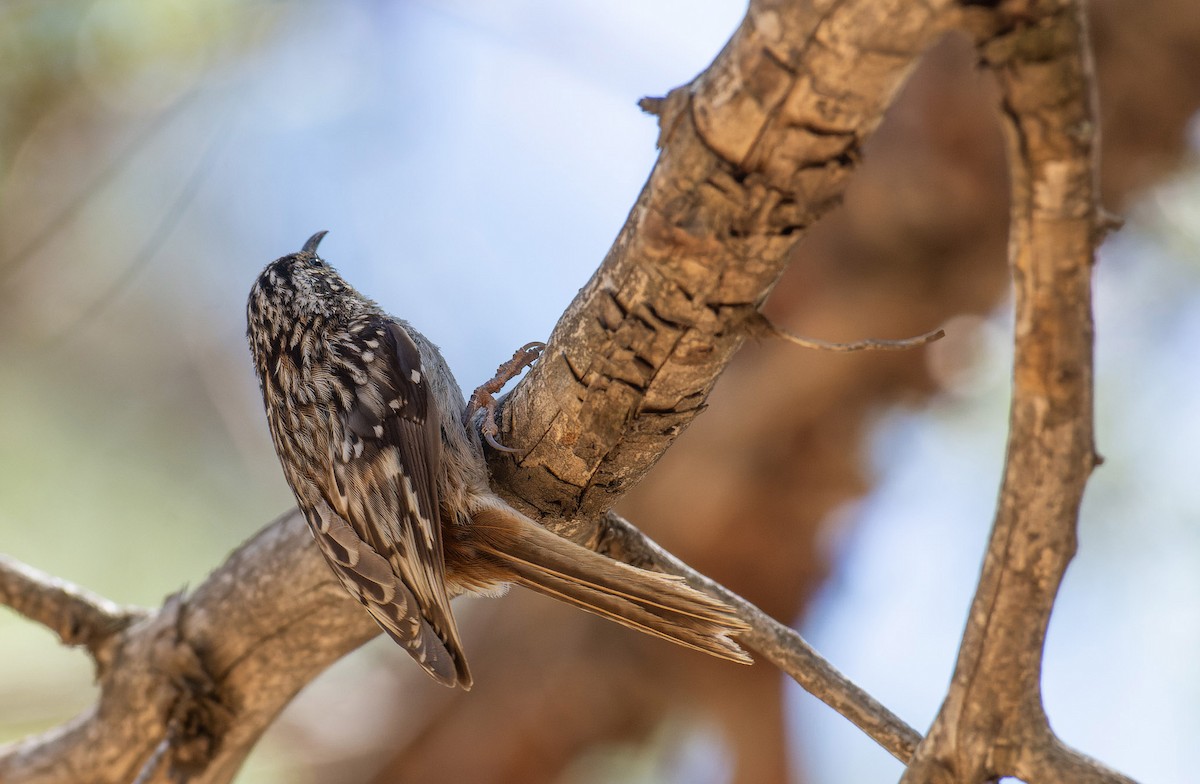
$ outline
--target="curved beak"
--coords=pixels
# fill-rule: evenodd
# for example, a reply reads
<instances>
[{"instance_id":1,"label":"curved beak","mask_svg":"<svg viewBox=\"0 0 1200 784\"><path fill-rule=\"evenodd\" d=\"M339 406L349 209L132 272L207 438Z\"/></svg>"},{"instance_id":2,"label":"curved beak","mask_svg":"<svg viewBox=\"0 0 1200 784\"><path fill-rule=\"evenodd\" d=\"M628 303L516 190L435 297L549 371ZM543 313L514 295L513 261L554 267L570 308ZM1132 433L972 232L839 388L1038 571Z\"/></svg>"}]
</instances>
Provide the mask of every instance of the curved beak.
<instances>
[{"instance_id":1,"label":"curved beak","mask_svg":"<svg viewBox=\"0 0 1200 784\"><path fill-rule=\"evenodd\" d=\"M312 235L305 243L301 251L303 253L311 253L315 255L319 244L328 232L323 230Z\"/></svg>"}]
</instances>

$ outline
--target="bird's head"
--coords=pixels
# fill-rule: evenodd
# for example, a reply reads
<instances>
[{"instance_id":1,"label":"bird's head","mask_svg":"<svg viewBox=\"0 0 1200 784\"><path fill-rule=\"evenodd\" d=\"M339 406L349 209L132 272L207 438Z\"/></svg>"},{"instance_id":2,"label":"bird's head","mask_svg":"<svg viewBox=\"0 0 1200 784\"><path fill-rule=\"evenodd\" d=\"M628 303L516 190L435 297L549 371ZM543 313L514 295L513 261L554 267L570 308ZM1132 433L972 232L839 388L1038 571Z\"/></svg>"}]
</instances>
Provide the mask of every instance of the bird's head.
<instances>
[{"instance_id":1,"label":"bird's head","mask_svg":"<svg viewBox=\"0 0 1200 784\"><path fill-rule=\"evenodd\" d=\"M267 265L256 281L251 291L248 304L248 314L251 330L261 326L269 326L264 322L288 323L307 317L333 317L343 312L360 298L332 267L317 254L318 245L327 232L320 231L310 237L299 252L283 256Z\"/></svg>"}]
</instances>

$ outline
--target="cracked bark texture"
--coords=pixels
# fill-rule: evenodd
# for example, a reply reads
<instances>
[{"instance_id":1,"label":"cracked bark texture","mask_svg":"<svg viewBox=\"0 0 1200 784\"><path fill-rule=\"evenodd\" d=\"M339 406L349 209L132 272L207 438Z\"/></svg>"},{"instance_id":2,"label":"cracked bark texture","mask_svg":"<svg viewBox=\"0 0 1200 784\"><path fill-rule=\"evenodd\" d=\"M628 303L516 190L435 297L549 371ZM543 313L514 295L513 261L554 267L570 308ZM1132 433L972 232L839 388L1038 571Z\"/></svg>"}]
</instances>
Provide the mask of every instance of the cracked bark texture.
<instances>
[{"instance_id":1,"label":"cracked bark texture","mask_svg":"<svg viewBox=\"0 0 1200 784\"><path fill-rule=\"evenodd\" d=\"M231 781L256 741L296 692L337 659L379 634L379 630L333 579L313 546L298 511L273 523L237 550L187 597L173 596L154 614L135 613L133 622L107 642L106 667L98 675L102 693L94 708L61 727L0 749L0 782L129 782L135 780L164 737L171 735L172 753L150 781L165 781L169 767L190 775L189 781Z\"/></svg>"},{"instance_id":2,"label":"cracked bark texture","mask_svg":"<svg viewBox=\"0 0 1200 784\"><path fill-rule=\"evenodd\" d=\"M782 620L796 619L828 573L827 518L832 511L869 488L861 453L868 429L883 406L920 401L934 391L922 353L823 355L775 342L747 343L713 392L708 409L619 507L674 553ZM962 312L987 313L997 304L1008 278L1003 261L1005 204L1003 151L987 81L973 68L974 52L966 40L954 37L930 52L871 143L842 210L828 216L808 236L764 308L776 322L807 334L836 339L915 334ZM427 716L397 715L397 737L411 738L371 782L421 780L435 775L452 755L454 776L480 782L558 781L572 760L597 745L647 740L664 721L710 716L730 751L735 782L796 782L796 750L789 751L780 679L767 666L731 670L622 634L533 597L513 594L483 630L484 662L506 685L484 678L469 700L456 700ZM338 772L317 770L313 781L338 781ZM560 652L547 676L547 644ZM478 739L468 749L459 742L466 732ZM418 685L425 700L439 695ZM564 692L570 694L570 712L562 707Z\"/></svg>"},{"instance_id":3,"label":"cracked bark texture","mask_svg":"<svg viewBox=\"0 0 1200 784\"><path fill-rule=\"evenodd\" d=\"M661 156L606 259L559 320L542 361L504 405L503 437L525 453L519 461L502 455L492 460L493 476L519 503L559 533L584 541L595 541L600 516L637 483L701 411L718 376L746 335L739 322L765 300L790 259L790 251L811 223L841 201L847 178L903 79L945 26L948 3L846 2L808 5L780 2L753 2L738 30L712 65L693 81L648 105L659 115Z\"/></svg>"}]
</instances>

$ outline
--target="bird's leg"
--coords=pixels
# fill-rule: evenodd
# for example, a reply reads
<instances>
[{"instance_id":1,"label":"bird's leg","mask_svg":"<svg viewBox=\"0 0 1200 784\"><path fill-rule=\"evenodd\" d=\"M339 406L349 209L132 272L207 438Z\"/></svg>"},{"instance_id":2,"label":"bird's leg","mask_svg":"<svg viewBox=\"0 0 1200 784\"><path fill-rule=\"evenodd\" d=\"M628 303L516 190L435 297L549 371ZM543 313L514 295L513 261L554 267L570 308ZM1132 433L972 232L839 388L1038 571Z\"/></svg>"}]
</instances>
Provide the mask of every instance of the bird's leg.
<instances>
[{"instance_id":1,"label":"bird's leg","mask_svg":"<svg viewBox=\"0 0 1200 784\"><path fill-rule=\"evenodd\" d=\"M464 425L468 425L477 410L483 409L484 413L480 427L480 432L488 444L496 450L512 453L519 451L500 444L496 439L499 429L495 420L497 401L494 395L500 391L506 383L519 375L525 368L533 365L539 358L545 347L545 343L535 341L526 344L516 351L511 359L501 364L492 379L475 389L470 398L464 414Z\"/></svg>"}]
</instances>

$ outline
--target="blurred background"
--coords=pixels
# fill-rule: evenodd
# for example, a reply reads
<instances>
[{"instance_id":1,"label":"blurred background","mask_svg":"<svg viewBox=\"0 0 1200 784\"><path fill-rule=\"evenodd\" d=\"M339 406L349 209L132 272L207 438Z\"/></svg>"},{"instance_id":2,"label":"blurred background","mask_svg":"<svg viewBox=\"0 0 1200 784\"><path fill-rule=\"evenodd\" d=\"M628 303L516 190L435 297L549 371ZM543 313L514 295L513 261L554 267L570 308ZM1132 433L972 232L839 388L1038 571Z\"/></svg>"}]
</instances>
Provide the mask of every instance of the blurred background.
<instances>
[{"instance_id":1,"label":"blurred background","mask_svg":"<svg viewBox=\"0 0 1200 784\"><path fill-rule=\"evenodd\" d=\"M124 603L150 605L200 580L236 545L291 504L269 441L243 336L245 294L262 265L328 228L322 251L352 282L439 342L464 387L474 387L520 344L543 337L607 250L655 159L656 125L634 103L688 81L716 55L745 10L729 0L321 2L7 0L0 12L0 552ZM767 307L772 319L796 332L831 340L909 336L943 324L949 337L922 353L826 356L780 345L748 344L718 385L706 413L622 506L630 517L670 549L802 631L828 658L914 726L925 730L944 695L988 532L1005 448L1009 362L1005 171L991 88L964 40L950 39L928 55L875 138L841 208L806 237ZM1087 489L1079 549L1050 626L1043 691L1052 723L1065 740L1144 782L1190 782L1200 721L1200 485L1193 479L1200 433L1200 167L1200 7L1192 0L1096 0L1092 5L1103 114L1105 205L1128 220L1103 248L1097 269L1098 443L1106 461ZM845 721L766 665L735 669L516 591L503 600L458 600L478 686L468 696L436 687L395 647L379 639L344 660L307 688L258 747L239 782L894 782L901 766ZM40 628L0 609L0 742L58 725L94 700L90 663Z\"/></svg>"}]
</instances>

